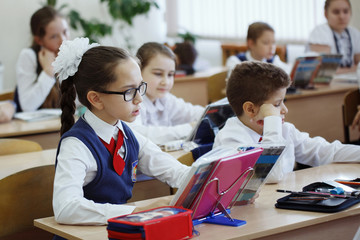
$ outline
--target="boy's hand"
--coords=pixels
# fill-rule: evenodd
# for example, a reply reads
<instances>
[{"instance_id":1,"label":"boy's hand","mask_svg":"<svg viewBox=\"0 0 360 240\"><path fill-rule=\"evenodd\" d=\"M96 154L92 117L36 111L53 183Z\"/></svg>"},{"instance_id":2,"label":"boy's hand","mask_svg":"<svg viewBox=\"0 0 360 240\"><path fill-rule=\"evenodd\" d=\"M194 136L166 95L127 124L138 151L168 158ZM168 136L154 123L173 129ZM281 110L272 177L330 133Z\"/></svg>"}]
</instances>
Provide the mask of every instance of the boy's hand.
<instances>
[{"instance_id":1,"label":"boy's hand","mask_svg":"<svg viewBox=\"0 0 360 240\"><path fill-rule=\"evenodd\" d=\"M54 76L54 72L52 64L56 57L55 53L45 48L43 48L39 51L38 56L39 62L44 72L45 72L50 76Z\"/></svg>"},{"instance_id":2,"label":"boy's hand","mask_svg":"<svg viewBox=\"0 0 360 240\"><path fill-rule=\"evenodd\" d=\"M280 109L276 107L272 104L264 104L260 106L260 109L256 117L256 123L260 125L263 125L264 121L264 118L270 116L280 116Z\"/></svg>"}]
</instances>

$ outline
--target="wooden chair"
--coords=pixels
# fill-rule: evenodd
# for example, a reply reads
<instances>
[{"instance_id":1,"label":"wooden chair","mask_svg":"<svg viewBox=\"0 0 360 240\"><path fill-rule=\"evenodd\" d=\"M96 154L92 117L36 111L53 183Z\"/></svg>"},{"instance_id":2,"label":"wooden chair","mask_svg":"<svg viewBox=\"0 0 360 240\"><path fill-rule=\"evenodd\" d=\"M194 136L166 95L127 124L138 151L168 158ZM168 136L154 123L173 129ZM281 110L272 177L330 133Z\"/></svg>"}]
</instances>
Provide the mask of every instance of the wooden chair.
<instances>
[{"instance_id":1,"label":"wooden chair","mask_svg":"<svg viewBox=\"0 0 360 240\"><path fill-rule=\"evenodd\" d=\"M193 155L192 152L189 152L183 155L178 158L178 161L185 165L190 166L191 166L194 161ZM170 194L172 195L176 193L177 189L178 188L171 188L170 186Z\"/></svg>"},{"instance_id":2,"label":"wooden chair","mask_svg":"<svg viewBox=\"0 0 360 240\"><path fill-rule=\"evenodd\" d=\"M221 99L225 97L225 93L224 89L226 88L226 84L227 72L228 71L224 70L209 77L208 80L208 99L209 103L214 102Z\"/></svg>"},{"instance_id":3,"label":"wooden chair","mask_svg":"<svg viewBox=\"0 0 360 240\"><path fill-rule=\"evenodd\" d=\"M350 136L350 132L349 128L351 125L355 116L358 111L358 110L357 106L360 105L360 94L359 89L355 89L355 90L350 91L345 95L343 104L342 108L343 118L344 138L344 143L351 143Z\"/></svg>"},{"instance_id":4,"label":"wooden chair","mask_svg":"<svg viewBox=\"0 0 360 240\"><path fill-rule=\"evenodd\" d=\"M7 100L13 100L14 98L14 91L6 91L4 92L0 92L0 101Z\"/></svg>"},{"instance_id":5,"label":"wooden chair","mask_svg":"<svg viewBox=\"0 0 360 240\"><path fill-rule=\"evenodd\" d=\"M39 230L34 227L33 224L34 219L53 216L52 203L53 181L55 170L54 165L47 165L28 169L11 175L0 180L0 207L1 211L0 218L0 239L40 239L39 234ZM48 239L50 239L52 235L46 234Z\"/></svg>"},{"instance_id":6,"label":"wooden chair","mask_svg":"<svg viewBox=\"0 0 360 240\"><path fill-rule=\"evenodd\" d=\"M237 55L239 53L247 51L247 45L245 44L227 43L225 43L221 45L222 51L222 64L225 66L227 58L233 55ZM282 61L286 62L286 45L278 45L277 47L276 45L276 50L275 52L279 57Z\"/></svg>"},{"instance_id":7,"label":"wooden chair","mask_svg":"<svg viewBox=\"0 0 360 240\"><path fill-rule=\"evenodd\" d=\"M0 139L0 155L16 154L37 151L41 151L42 149L41 145L38 143L33 141L20 139L12 139L8 138L10 139Z\"/></svg>"}]
</instances>

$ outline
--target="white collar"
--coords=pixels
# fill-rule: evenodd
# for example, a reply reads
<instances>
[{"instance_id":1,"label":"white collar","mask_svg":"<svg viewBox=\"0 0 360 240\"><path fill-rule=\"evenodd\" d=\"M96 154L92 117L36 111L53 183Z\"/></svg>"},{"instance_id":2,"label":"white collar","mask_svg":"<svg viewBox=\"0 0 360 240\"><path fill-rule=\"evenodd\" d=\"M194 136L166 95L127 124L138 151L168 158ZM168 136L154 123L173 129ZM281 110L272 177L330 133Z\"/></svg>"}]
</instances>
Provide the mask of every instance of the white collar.
<instances>
[{"instance_id":1,"label":"white collar","mask_svg":"<svg viewBox=\"0 0 360 240\"><path fill-rule=\"evenodd\" d=\"M165 105L162 100L163 99L167 96L164 96L164 98L160 98L156 99L154 103L145 95L143 98L143 102L146 106L147 109L152 112L156 111L164 111L165 109Z\"/></svg>"},{"instance_id":2,"label":"white collar","mask_svg":"<svg viewBox=\"0 0 360 240\"><path fill-rule=\"evenodd\" d=\"M85 120L93 129L98 136L105 142L109 144L111 140L112 137L117 136L119 128L124 134L124 137L127 138L123 129L123 127L120 120L119 119L115 125L111 125L107 123L99 118L88 109L87 109L84 115L83 115Z\"/></svg>"},{"instance_id":3,"label":"white collar","mask_svg":"<svg viewBox=\"0 0 360 240\"><path fill-rule=\"evenodd\" d=\"M251 54L249 50L247 51L246 51L245 55L247 60L250 61L260 61L255 59L251 56ZM265 58L263 58L261 62L267 62L267 59Z\"/></svg>"}]
</instances>

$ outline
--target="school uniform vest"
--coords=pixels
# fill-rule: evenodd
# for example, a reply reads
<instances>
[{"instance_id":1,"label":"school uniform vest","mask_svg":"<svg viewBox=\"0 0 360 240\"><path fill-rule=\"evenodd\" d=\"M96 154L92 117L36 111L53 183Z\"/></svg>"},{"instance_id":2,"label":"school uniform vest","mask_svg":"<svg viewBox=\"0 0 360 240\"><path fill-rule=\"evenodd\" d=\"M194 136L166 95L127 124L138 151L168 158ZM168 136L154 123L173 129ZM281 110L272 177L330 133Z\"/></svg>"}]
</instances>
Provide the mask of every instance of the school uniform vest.
<instances>
[{"instance_id":1,"label":"school uniform vest","mask_svg":"<svg viewBox=\"0 0 360 240\"><path fill-rule=\"evenodd\" d=\"M68 132L63 135L60 141L60 145L63 138L71 136L75 137L82 141L89 149L97 162L97 173L93 181L83 187L84 193L84 197L97 203L101 203L122 204L132 197L132 191L134 183L136 180L136 172L138 161L139 145L134 135L129 127L124 123L122 123L125 134L128 138L124 138L125 156L124 155L125 167L121 177L116 173L113 167L113 158L93 129L88 125L82 117L81 117Z\"/></svg>"},{"instance_id":2,"label":"school uniform vest","mask_svg":"<svg viewBox=\"0 0 360 240\"><path fill-rule=\"evenodd\" d=\"M245 61L249 61L248 60L244 52L240 53L236 55L241 62ZM269 58L271 59L267 59L266 62L269 63L273 63L273 58Z\"/></svg>"}]
</instances>

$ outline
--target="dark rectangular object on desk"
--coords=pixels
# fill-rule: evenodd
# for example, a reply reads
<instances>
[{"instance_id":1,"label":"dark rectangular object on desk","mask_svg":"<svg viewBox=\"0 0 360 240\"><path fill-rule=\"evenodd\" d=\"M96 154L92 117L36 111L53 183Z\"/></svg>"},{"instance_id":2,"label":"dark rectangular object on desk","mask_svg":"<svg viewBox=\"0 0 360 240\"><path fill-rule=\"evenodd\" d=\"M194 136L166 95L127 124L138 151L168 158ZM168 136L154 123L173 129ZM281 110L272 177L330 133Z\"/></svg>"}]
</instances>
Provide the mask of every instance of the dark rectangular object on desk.
<instances>
[{"instance_id":1,"label":"dark rectangular object on desk","mask_svg":"<svg viewBox=\"0 0 360 240\"><path fill-rule=\"evenodd\" d=\"M360 202L360 198L351 197L347 198L343 198L329 197L322 200L310 199L308 200L300 198L305 197L314 197L315 195L305 195L300 193L291 193L291 194L277 200L275 207L285 209L298 210L318 212L324 212L329 213L338 212L346 209ZM317 182L308 185L303 188L303 192L310 191L314 191L315 188L329 188L328 184L321 182ZM316 195L318 197L321 197L321 195Z\"/></svg>"}]
</instances>

